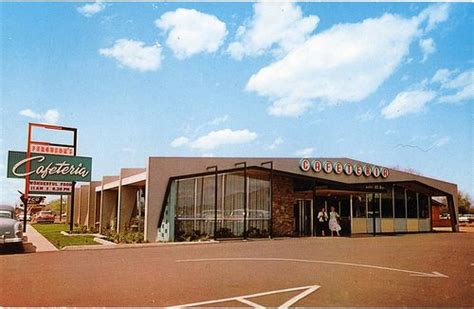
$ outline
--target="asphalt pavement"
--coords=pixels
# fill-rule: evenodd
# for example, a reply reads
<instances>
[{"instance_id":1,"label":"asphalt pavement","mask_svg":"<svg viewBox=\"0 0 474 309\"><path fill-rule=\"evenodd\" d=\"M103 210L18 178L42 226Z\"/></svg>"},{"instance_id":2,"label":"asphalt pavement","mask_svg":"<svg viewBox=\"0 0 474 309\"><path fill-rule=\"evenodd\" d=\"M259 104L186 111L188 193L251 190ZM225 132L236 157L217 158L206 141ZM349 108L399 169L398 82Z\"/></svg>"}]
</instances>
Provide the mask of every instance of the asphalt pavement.
<instances>
[{"instance_id":1,"label":"asphalt pavement","mask_svg":"<svg viewBox=\"0 0 474 309\"><path fill-rule=\"evenodd\" d=\"M354 238L306 238L224 242L212 244L97 250L84 250L45 252L23 255L12 255L0 256L0 306L177 306L181 305L214 306L356 306L474 306L472 294L474 287L474 257L473 253L474 233L430 233Z\"/></svg>"}]
</instances>

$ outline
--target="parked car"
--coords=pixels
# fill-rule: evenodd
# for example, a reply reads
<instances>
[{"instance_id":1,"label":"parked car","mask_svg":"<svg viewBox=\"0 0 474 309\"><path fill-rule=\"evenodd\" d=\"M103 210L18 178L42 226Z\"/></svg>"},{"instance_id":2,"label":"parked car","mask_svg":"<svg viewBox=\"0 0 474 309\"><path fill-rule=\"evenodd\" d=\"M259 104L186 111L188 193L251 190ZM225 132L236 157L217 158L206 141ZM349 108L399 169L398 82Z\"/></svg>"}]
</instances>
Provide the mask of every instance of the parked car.
<instances>
[{"instance_id":1,"label":"parked car","mask_svg":"<svg viewBox=\"0 0 474 309\"><path fill-rule=\"evenodd\" d=\"M22 212L20 212L17 216L18 221L23 221L24 217L24 213ZM27 214L27 218L26 218L28 222L31 221L31 216L28 212Z\"/></svg>"},{"instance_id":2,"label":"parked car","mask_svg":"<svg viewBox=\"0 0 474 309\"><path fill-rule=\"evenodd\" d=\"M5 205L0 205L0 245L11 243L21 243L23 239L23 227L22 223L16 220L15 209L13 206Z\"/></svg>"},{"instance_id":3,"label":"parked car","mask_svg":"<svg viewBox=\"0 0 474 309\"><path fill-rule=\"evenodd\" d=\"M463 216L459 216L459 223L469 223L469 217L462 215Z\"/></svg>"},{"instance_id":4,"label":"parked car","mask_svg":"<svg viewBox=\"0 0 474 309\"><path fill-rule=\"evenodd\" d=\"M52 211L41 211L37 214L36 218L36 222L39 223L54 223L55 219L55 217Z\"/></svg>"}]
</instances>

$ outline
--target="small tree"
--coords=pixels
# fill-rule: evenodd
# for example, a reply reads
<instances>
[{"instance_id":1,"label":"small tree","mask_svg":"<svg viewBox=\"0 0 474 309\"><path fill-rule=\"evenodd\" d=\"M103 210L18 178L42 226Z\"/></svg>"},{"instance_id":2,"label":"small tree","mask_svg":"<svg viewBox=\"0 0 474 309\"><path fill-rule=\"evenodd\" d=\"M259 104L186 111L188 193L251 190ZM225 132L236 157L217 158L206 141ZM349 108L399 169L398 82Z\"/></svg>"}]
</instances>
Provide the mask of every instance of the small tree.
<instances>
[{"instance_id":1,"label":"small tree","mask_svg":"<svg viewBox=\"0 0 474 309\"><path fill-rule=\"evenodd\" d=\"M45 209L50 210L54 213L60 215L61 206L60 205L61 202L60 199L56 199L54 200L53 200L46 205ZM64 202L63 200L63 212L64 210Z\"/></svg>"},{"instance_id":2,"label":"small tree","mask_svg":"<svg viewBox=\"0 0 474 309\"><path fill-rule=\"evenodd\" d=\"M471 212L471 209L472 201L470 197L467 193L460 191L458 191L458 205L459 213L462 214L466 214Z\"/></svg>"}]
</instances>

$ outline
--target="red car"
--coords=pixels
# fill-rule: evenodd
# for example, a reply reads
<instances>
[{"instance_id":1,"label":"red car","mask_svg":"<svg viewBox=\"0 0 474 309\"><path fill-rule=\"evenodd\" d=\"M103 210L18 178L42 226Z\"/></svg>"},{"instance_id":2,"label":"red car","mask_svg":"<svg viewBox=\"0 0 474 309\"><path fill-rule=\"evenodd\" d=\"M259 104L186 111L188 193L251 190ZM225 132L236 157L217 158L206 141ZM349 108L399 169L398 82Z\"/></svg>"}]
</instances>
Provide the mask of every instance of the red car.
<instances>
[{"instance_id":1,"label":"red car","mask_svg":"<svg viewBox=\"0 0 474 309\"><path fill-rule=\"evenodd\" d=\"M55 218L54 214L50 211L39 211L41 212L37 213L36 220L37 223L54 223L55 219Z\"/></svg>"}]
</instances>

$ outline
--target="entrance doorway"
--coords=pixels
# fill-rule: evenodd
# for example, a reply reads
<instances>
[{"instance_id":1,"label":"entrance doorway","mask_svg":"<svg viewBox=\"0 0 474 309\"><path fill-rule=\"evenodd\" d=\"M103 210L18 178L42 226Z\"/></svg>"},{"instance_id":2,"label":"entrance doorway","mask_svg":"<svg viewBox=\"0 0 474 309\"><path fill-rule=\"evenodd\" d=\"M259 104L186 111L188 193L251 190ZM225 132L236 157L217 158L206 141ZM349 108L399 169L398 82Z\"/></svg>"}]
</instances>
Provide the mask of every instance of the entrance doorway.
<instances>
[{"instance_id":1,"label":"entrance doorway","mask_svg":"<svg viewBox=\"0 0 474 309\"><path fill-rule=\"evenodd\" d=\"M295 234L299 236L314 236L314 216L313 201L310 199L297 199L294 208L296 226L295 229Z\"/></svg>"},{"instance_id":2,"label":"entrance doorway","mask_svg":"<svg viewBox=\"0 0 474 309\"><path fill-rule=\"evenodd\" d=\"M367 204L368 208L367 215L367 229L368 233L381 233L381 214L380 207L381 207L380 203L379 194L368 194L367 197ZM374 222L375 224L375 232L374 231ZM374 219L375 216L375 221Z\"/></svg>"},{"instance_id":3,"label":"entrance doorway","mask_svg":"<svg viewBox=\"0 0 474 309\"><path fill-rule=\"evenodd\" d=\"M330 208L334 207L336 212L339 214L340 218L339 223L341 227L340 235L351 235L351 197L349 192L345 193L345 192L326 190L317 190L315 200L315 213L317 217L318 212L324 207L329 217ZM329 231L326 231L326 235L328 235Z\"/></svg>"}]
</instances>

